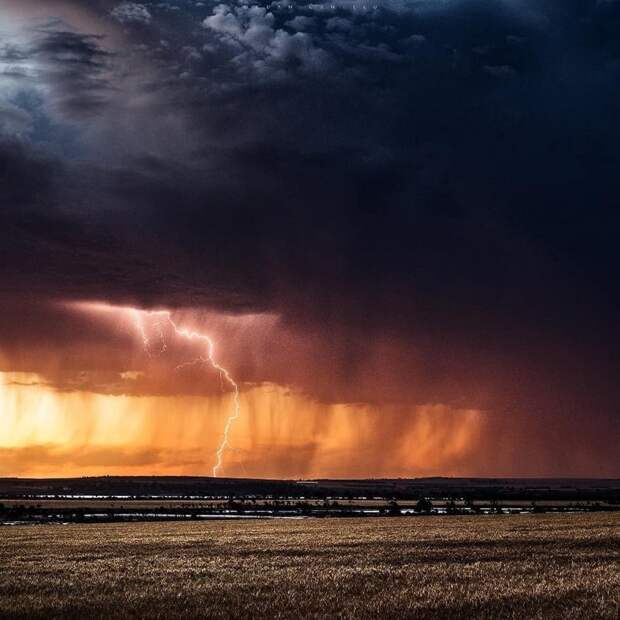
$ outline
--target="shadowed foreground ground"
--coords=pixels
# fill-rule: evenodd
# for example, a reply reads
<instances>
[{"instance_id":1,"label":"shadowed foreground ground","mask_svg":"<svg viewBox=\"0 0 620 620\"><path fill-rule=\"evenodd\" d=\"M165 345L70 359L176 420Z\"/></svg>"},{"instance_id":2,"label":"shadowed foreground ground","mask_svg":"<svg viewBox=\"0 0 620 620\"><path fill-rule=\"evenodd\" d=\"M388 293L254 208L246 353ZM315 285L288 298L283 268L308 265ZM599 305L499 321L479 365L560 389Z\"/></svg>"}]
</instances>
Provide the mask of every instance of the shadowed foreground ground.
<instances>
[{"instance_id":1,"label":"shadowed foreground ground","mask_svg":"<svg viewBox=\"0 0 620 620\"><path fill-rule=\"evenodd\" d=\"M430 618L456 616L535 618L618 618L620 613L620 514L576 514L469 517L438 517L269 521L132 523L95 525L0 527L0 616L14 618L57 617L222 617L403 617Z\"/></svg>"}]
</instances>

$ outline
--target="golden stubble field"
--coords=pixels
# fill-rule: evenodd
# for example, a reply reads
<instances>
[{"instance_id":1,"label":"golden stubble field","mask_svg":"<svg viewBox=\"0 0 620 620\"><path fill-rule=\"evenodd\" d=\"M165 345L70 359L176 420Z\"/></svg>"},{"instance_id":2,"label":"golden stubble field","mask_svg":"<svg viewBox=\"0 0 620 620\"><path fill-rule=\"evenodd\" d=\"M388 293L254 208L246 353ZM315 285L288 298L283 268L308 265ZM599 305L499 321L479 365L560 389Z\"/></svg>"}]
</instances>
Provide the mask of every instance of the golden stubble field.
<instances>
[{"instance_id":1,"label":"golden stubble field","mask_svg":"<svg viewBox=\"0 0 620 620\"><path fill-rule=\"evenodd\" d=\"M207 617L211 618L388 617L442 618L453 617L504 618L620 618L620 513L589 514L300 520L183 522L0 527L0 616L4 618L48 618Z\"/></svg>"}]
</instances>

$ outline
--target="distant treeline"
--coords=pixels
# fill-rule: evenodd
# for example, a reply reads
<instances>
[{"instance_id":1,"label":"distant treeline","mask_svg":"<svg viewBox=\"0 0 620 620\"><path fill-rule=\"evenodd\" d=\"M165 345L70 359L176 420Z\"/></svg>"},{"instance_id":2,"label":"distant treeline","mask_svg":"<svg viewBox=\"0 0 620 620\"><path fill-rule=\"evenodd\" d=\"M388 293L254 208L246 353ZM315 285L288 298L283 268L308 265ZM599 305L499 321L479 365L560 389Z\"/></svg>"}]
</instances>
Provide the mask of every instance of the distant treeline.
<instances>
[{"instance_id":1,"label":"distant treeline","mask_svg":"<svg viewBox=\"0 0 620 620\"><path fill-rule=\"evenodd\" d=\"M277 500L265 501L239 500L232 498L225 502L202 503L198 505L135 507L130 500L126 506L106 506L104 499L99 507L95 503L89 506L81 505L79 499L67 503L75 505L49 506L33 504L0 504L0 523L103 522L165 520L177 520L294 517L380 517L438 515L465 515L564 512L594 512L620 510L620 506L597 503L570 503L555 505L540 505L533 502L528 506L511 506L502 504L494 500L484 505L467 500L458 502L451 500L437 508L429 498L422 498L415 503L401 506L395 498L380 505L370 505L351 502L344 503L326 500L283 501Z\"/></svg>"},{"instance_id":2,"label":"distant treeline","mask_svg":"<svg viewBox=\"0 0 620 620\"><path fill-rule=\"evenodd\" d=\"M73 479L0 479L0 499L75 496L103 497L195 499L200 498L293 498L319 500L334 498L347 500L364 498L375 499L417 500L421 498L444 499L456 498L486 501L538 501L601 502L620 505L620 480L582 479L513 479L435 478L377 480L327 480L305 481L187 477L94 477Z\"/></svg>"}]
</instances>

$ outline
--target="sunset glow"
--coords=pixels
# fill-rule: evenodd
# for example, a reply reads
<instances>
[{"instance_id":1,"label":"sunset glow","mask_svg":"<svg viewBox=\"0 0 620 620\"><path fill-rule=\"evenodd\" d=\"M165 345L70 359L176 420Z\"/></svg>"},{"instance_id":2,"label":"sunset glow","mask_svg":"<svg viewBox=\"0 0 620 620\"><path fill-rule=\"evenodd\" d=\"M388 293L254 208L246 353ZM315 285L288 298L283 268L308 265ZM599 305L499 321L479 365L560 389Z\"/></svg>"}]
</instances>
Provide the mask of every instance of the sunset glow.
<instances>
[{"instance_id":1,"label":"sunset glow","mask_svg":"<svg viewBox=\"0 0 620 620\"><path fill-rule=\"evenodd\" d=\"M58 391L41 383L41 376L3 372L0 390L3 424L0 428L0 449L5 475L38 476L65 476L109 474L204 474L210 472L231 405L232 396L127 396ZM423 475L446 471L456 474L468 471L467 459L475 453L483 419L477 411L454 411L442 406L419 407L408 412L408 422L396 438L388 428L384 433L377 429L386 415L375 408L351 405L321 405L273 384L243 390L241 398L242 415L232 430L223 470L226 475L288 477L361 476L369 466L380 475Z\"/></svg>"}]
</instances>

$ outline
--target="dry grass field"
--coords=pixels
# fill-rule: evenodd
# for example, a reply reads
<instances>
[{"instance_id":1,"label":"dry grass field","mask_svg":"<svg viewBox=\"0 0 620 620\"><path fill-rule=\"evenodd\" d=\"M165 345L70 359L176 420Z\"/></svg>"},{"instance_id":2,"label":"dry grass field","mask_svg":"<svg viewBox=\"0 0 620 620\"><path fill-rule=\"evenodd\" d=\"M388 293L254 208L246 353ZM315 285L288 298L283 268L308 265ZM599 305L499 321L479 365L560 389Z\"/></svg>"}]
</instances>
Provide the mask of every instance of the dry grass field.
<instances>
[{"instance_id":1,"label":"dry grass field","mask_svg":"<svg viewBox=\"0 0 620 620\"><path fill-rule=\"evenodd\" d=\"M211 618L386 617L444 618L451 617L503 618L620 618L620 514L592 514L301 520L134 523L80 525L10 526L0 528L0 618L207 617Z\"/></svg>"}]
</instances>

